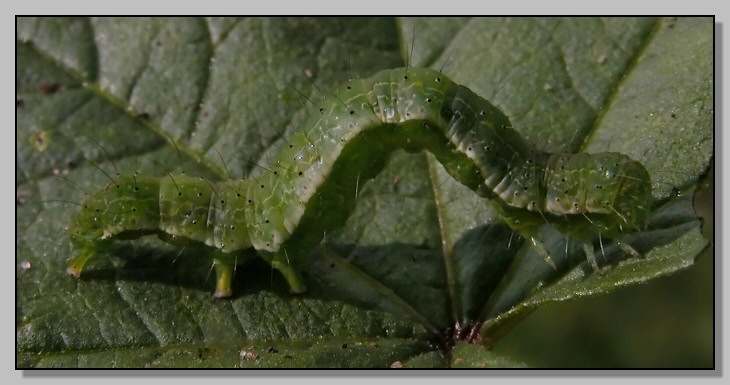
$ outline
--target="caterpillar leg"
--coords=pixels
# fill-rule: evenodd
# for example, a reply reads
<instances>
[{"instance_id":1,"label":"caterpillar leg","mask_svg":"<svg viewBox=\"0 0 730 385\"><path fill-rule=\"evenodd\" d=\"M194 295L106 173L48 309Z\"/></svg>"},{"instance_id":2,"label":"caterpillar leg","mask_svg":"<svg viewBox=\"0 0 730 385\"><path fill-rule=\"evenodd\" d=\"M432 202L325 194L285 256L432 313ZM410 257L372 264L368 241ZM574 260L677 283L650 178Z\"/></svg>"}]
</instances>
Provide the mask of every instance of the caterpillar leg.
<instances>
[{"instance_id":1,"label":"caterpillar leg","mask_svg":"<svg viewBox=\"0 0 730 385\"><path fill-rule=\"evenodd\" d=\"M231 284L234 270L236 263L236 259L234 254L222 253L215 253L213 259L213 263L216 273L216 289L214 293L214 298L223 298L230 297L232 294Z\"/></svg>"},{"instance_id":2,"label":"caterpillar leg","mask_svg":"<svg viewBox=\"0 0 730 385\"><path fill-rule=\"evenodd\" d=\"M593 246L591 243L584 243L583 248L587 259L593 268L594 271L600 274L602 271L598 265ZM618 240L614 240L621 250L635 258L640 258L641 256L633 247L626 243L622 242Z\"/></svg>"},{"instance_id":3,"label":"caterpillar leg","mask_svg":"<svg viewBox=\"0 0 730 385\"><path fill-rule=\"evenodd\" d=\"M583 243L583 248L587 259L591 265L594 271L595 272L600 274L601 272L600 268L599 268L595 254L593 245L591 243L585 242L587 243Z\"/></svg>"},{"instance_id":4,"label":"caterpillar leg","mask_svg":"<svg viewBox=\"0 0 730 385\"><path fill-rule=\"evenodd\" d=\"M85 249L81 249L76 257L72 259L68 266L66 270L67 274L68 274L76 278L79 278L84 266L88 261L94 254L94 250L89 248Z\"/></svg>"},{"instance_id":5,"label":"caterpillar leg","mask_svg":"<svg viewBox=\"0 0 730 385\"><path fill-rule=\"evenodd\" d=\"M245 261L237 260L237 254L233 253L226 253L222 252L217 249L205 246L201 246L181 237L177 237L163 233L157 235L162 240L176 246L181 249L192 247L204 257L212 257L213 263L213 267L216 273L216 289L213 295L216 298L226 298L232 296L232 291L231 287L234 269L237 263L242 263Z\"/></svg>"},{"instance_id":6,"label":"caterpillar leg","mask_svg":"<svg viewBox=\"0 0 730 385\"><path fill-rule=\"evenodd\" d=\"M216 252L213 257L216 274L216 290L213 297L220 298L232 296L231 283L234 269L236 264L244 262L240 260L236 261L237 255L234 253L220 253ZM291 293L298 294L305 292L307 289L300 274L296 268L289 263L285 251L275 254L270 262L271 266L281 273L289 286Z\"/></svg>"},{"instance_id":7,"label":"caterpillar leg","mask_svg":"<svg viewBox=\"0 0 730 385\"><path fill-rule=\"evenodd\" d=\"M291 293L298 294L305 292L307 289L299 272L290 264L285 250L282 250L274 256L274 257L270 262L271 266L280 272L288 283Z\"/></svg>"},{"instance_id":8,"label":"caterpillar leg","mask_svg":"<svg viewBox=\"0 0 730 385\"><path fill-rule=\"evenodd\" d=\"M548 264L554 269L557 270L557 268L554 262L550 256L548 252L540 241L534 237L530 237L531 241L533 245L534 249L545 261Z\"/></svg>"},{"instance_id":9,"label":"caterpillar leg","mask_svg":"<svg viewBox=\"0 0 730 385\"><path fill-rule=\"evenodd\" d=\"M627 243L622 242L619 240L615 240L616 244L622 249L621 250L635 258L640 258L641 254L630 245Z\"/></svg>"}]
</instances>

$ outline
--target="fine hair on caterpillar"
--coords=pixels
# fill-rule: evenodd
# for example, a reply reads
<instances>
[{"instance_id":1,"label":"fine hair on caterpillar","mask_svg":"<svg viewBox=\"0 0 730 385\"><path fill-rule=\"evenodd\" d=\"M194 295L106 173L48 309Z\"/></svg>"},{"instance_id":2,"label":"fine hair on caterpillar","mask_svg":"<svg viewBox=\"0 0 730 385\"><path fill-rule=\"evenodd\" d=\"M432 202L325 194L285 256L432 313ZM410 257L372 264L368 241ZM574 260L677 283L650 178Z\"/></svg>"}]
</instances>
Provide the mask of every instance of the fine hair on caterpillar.
<instances>
[{"instance_id":1,"label":"fine hair on caterpillar","mask_svg":"<svg viewBox=\"0 0 730 385\"><path fill-rule=\"evenodd\" d=\"M176 175L166 170L166 176L118 175L104 188L87 199L68 229L76 254L67 271L78 278L89 258L115 241L152 235L181 248L193 248L212 260L217 275L215 297L230 297L234 266L251 258L242 252L251 248L285 278L292 293L301 293L307 289L301 275L305 259L326 233L341 227L352 211L363 183L379 174L393 150L429 151L454 179L490 201L513 230L530 241L548 263L552 260L539 241L539 228L547 224L582 245L591 264L598 270L592 243L597 233L602 246L604 240L615 238L628 253L637 254L629 245L619 241L624 231L639 230L652 203L650 176L642 164L618 152L555 154L540 150L515 131L506 115L488 101L438 71L425 68L407 67L382 71L368 78L350 81L319 102L322 106L281 146L279 156L256 175L244 179L215 182L189 175Z\"/></svg>"}]
</instances>

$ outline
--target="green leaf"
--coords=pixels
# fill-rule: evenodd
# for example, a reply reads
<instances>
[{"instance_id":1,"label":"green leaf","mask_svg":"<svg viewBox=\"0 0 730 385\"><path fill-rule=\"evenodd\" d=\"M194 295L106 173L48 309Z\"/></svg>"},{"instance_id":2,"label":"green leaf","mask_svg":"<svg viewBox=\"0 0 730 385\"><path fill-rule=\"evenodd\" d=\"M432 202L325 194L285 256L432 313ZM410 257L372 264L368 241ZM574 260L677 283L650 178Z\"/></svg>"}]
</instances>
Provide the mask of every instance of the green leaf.
<instances>
[{"instance_id":1,"label":"green leaf","mask_svg":"<svg viewBox=\"0 0 730 385\"><path fill-rule=\"evenodd\" d=\"M517 366L513 361L451 339L471 332L486 345L494 344L509 326L543 304L609 291L616 287L641 282L688 267L706 245L689 199L712 157L712 18L660 19L567 19L213 18L19 18L17 25L17 155L16 332L19 367L372 367ZM647 255L642 259L626 258L615 245L607 244L601 258L614 267L602 275L593 274L581 254L546 226L545 238L560 267L555 271L503 223L487 202L451 179L430 154L395 153L384 173L366 184L348 224L314 250L304 275L310 290L300 297L289 294L282 279L259 259L237 269L232 300L213 300L209 262L153 239L121 242L92 260L79 281L65 275L65 265L73 253L64 230L80 202L118 173L162 176L179 171L215 180L253 176L270 162L288 137L316 108L317 100L348 78L369 76L381 69L406 65L434 67L499 106L526 138L549 151L621 151L648 165L657 206L646 230L633 235L631 244ZM447 360L432 345L452 354Z\"/></svg>"},{"instance_id":2,"label":"green leaf","mask_svg":"<svg viewBox=\"0 0 730 385\"><path fill-rule=\"evenodd\" d=\"M451 359L450 366L456 368L523 368L527 366L524 363L516 361L506 357L497 355L482 346L460 342L455 347Z\"/></svg>"}]
</instances>

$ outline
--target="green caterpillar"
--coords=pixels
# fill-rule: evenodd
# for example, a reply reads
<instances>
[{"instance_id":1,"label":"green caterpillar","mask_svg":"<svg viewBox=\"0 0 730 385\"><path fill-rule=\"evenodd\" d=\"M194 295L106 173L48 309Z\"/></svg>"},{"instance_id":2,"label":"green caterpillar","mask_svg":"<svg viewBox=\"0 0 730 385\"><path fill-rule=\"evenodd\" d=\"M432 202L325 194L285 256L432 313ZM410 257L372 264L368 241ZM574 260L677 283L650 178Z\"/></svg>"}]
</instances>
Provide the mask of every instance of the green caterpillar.
<instances>
[{"instance_id":1,"label":"green caterpillar","mask_svg":"<svg viewBox=\"0 0 730 385\"><path fill-rule=\"evenodd\" d=\"M305 258L327 232L341 227L353 210L361 180L372 179L383 169L390 154L400 147L410 152L430 151L451 176L494 204L512 229L532 242L549 263L550 258L537 239L539 227L548 223L567 236L582 242L589 260L596 269L592 240L597 232L605 238L619 238L624 229L637 229L642 224L652 201L650 178L643 165L620 153L579 154L553 154L541 151L520 136L503 113L484 99L435 70L423 68L401 68L381 71L370 78L350 81L335 92L301 130L297 131L268 170L259 177L215 183L184 175L157 178L138 176L121 176L87 200L69 227L71 242L78 252L67 271L78 278L87 260L114 241L155 234L163 240L179 247L201 245L212 258L217 274L215 297L230 297L234 265L245 262L243 250L253 247L272 267L280 271L294 294L307 290L300 275ZM630 246L619 243L630 253L637 254Z\"/></svg>"}]
</instances>

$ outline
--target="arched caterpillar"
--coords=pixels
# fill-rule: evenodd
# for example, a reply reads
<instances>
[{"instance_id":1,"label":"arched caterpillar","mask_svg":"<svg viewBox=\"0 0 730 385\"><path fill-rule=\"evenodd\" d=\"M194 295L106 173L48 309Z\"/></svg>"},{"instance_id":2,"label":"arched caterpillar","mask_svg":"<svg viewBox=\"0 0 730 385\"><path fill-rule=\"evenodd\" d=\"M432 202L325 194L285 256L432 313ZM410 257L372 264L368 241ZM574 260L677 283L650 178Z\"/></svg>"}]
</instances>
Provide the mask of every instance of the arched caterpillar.
<instances>
[{"instance_id":1,"label":"arched caterpillar","mask_svg":"<svg viewBox=\"0 0 730 385\"><path fill-rule=\"evenodd\" d=\"M494 203L512 229L531 240L549 262L549 258L536 239L539 227L548 223L567 236L581 242L594 267L592 240L597 232L607 238L618 238L623 230L639 228L651 204L651 184L645 166L620 153L579 154L552 154L538 149L519 135L502 111L464 86L458 85L439 72L424 68L400 68L382 71L369 78L349 82L336 91L302 129L295 133L267 172L255 178L215 183L181 174L158 178L138 176L119 177L87 200L69 227L71 242L78 251L67 271L78 278L86 262L98 251L116 240L155 234L163 240L180 247L199 246L213 258L217 276L215 297L229 297L234 266L245 261L240 251L253 247L271 266L282 273L293 293L306 291L300 272L307 253L321 241L325 233L342 226L353 208L362 181L375 177L383 168L390 153L400 148L410 152L430 151L453 178Z\"/></svg>"}]
</instances>

